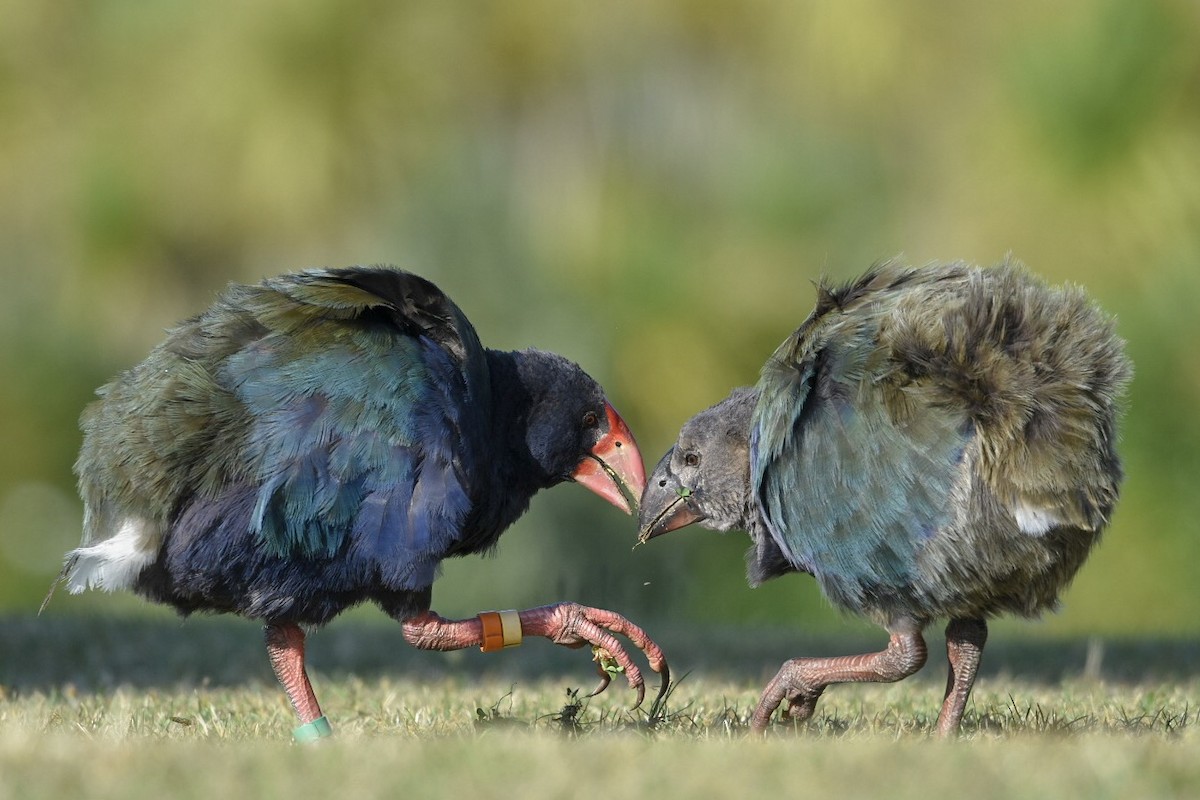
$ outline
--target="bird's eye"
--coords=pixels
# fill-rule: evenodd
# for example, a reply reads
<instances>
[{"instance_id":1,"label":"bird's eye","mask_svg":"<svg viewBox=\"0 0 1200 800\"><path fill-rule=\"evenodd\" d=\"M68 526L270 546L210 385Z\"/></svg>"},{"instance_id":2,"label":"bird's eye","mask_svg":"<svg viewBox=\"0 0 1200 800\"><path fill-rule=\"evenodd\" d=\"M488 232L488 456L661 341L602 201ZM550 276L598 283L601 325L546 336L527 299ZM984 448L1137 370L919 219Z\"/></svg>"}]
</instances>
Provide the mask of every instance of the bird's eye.
<instances>
[{"instance_id":1,"label":"bird's eye","mask_svg":"<svg viewBox=\"0 0 1200 800\"><path fill-rule=\"evenodd\" d=\"M584 428L595 428L599 423L598 415L595 412L589 411L583 415L582 424Z\"/></svg>"},{"instance_id":2,"label":"bird's eye","mask_svg":"<svg viewBox=\"0 0 1200 800\"><path fill-rule=\"evenodd\" d=\"M693 467L698 466L700 462L700 457L698 453L690 452L684 455L684 462L686 466Z\"/></svg>"}]
</instances>

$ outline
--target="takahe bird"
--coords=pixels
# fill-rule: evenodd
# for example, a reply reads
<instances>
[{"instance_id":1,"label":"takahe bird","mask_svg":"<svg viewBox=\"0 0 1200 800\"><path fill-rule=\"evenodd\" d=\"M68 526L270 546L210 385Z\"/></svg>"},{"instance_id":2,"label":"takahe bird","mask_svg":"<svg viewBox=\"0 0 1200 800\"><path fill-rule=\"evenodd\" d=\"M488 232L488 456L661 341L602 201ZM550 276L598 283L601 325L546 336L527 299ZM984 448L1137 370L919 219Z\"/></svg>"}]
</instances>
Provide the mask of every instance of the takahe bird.
<instances>
[{"instance_id":1,"label":"takahe bird","mask_svg":"<svg viewBox=\"0 0 1200 800\"><path fill-rule=\"evenodd\" d=\"M762 731L784 699L792 719L807 720L826 685L855 681L895 681L913 674L927 660L922 631L931 620L949 618L946 635L950 672L936 731L943 736L958 730L985 644L988 618L1006 611L1030 618L1053 608L1109 521L1123 476L1115 442L1121 398L1132 371L1112 322L1077 288L1048 288L1015 263L982 269L956 264L914 269L887 262L845 286L819 286L815 311L768 359L756 388L744 388L690 420L649 479L640 514L642 541L695 522L716 530L745 529L754 543L747 556L750 585L790 572L811 573L833 606L871 618L891 633L887 650L864 656L790 659L767 686L751 720Z\"/></svg>"},{"instance_id":2,"label":"takahe bird","mask_svg":"<svg viewBox=\"0 0 1200 800\"><path fill-rule=\"evenodd\" d=\"M430 281L390 267L309 270L227 289L208 310L176 326L146 360L102 388L82 416L83 443L76 467L85 510L83 542L67 555L62 577L73 594L87 588L128 589L187 614L196 611L229 612L264 621L269 659L302 724L296 738L315 738L330 732L304 671L304 626L322 625L347 608L371 600L403 625L404 638L418 648L449 651L479 644L488 650L519 643L523 634L577 647L589 642L621 666L641 702L645 683L614 633L630 638L666 682L667 666L660 649L642 630L613 612L567 603L451 621L430 611L431 587L442 559L489 550L540 489L573 480L630 513L645 483L643 465L634 438L597 383L572 361L540 350L504 352L482 348L472 325L455 304Z\"/></svg>"}]
</instances>

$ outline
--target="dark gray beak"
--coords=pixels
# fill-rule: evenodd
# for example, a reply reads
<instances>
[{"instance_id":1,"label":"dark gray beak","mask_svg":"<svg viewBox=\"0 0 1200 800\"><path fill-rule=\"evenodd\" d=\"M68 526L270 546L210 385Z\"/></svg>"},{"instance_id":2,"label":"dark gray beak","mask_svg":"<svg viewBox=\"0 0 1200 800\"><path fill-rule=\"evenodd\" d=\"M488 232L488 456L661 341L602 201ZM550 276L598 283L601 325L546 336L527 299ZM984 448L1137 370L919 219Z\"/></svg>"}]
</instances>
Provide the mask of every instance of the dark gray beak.
<instances>
[{"instance_id":1,"label":"dark gray beak","mask_svg":"<svg viewBox=\"0 0 1200 800\"><path fill-rule=\"evenodd\" d=\"M657 536L703 520L705 516L697 507L693 493L690 488L684 487L670 469L670 461L675 448L671 448L660 461L646 484L640 504L638 542L643 543Z\"/></svg>"}]
</instances>

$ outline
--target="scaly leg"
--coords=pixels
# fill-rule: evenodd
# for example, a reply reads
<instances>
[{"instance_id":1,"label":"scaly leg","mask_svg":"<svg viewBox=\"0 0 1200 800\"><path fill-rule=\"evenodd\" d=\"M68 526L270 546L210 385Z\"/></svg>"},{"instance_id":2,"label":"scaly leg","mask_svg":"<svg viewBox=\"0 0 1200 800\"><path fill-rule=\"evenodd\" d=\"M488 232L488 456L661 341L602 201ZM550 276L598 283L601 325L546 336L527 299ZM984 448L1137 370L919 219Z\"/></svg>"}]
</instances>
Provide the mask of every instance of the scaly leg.
<instances>
[{"instance_id":1,"label":"scaly leg","mask_svg":"<svg viewBox=\"0 0 1200 800\"><path fill-rule=\"evenodd\" d=\"M983 619L951 619L946 628L946 642L949 667L944 703L938 718L936 732L939 737L946 737L957 733L977 672L987 637L987 625Z\"/></svg>"},{"instance_id":2,"label":"scaly leg","mask_svg":"<svg viewBox=\"0 0 1200 800\"><path fill-rule=\"evenodd\" d=\"M919 629L907 629L892 633L888 647L882 652L851 656L820 658L797 658L786 662L765 689L751 720L752 730L764 732L772 715L784 700L788 701L787 716L794 720L805 721L814 713L817 701L826 687L832 684L851 682L893 682L912 675L924 665L927 655L926 646Z\"/></svg>"},{"instance_id":3,"label":"scaly leg","mask_svg":"<svg viewBox=\"0 0 1200 800\"><path fill-rule=\"evenodd\" d=\"M307 725L322 717L322 713L306 673L304 662L305 634L298 625L291 623L267 624L264 633L268 655L276 676L283 687L302 724Z\"/></svg>"},{"instance_id":4,"label":"scaly leg","mask_svg":"<svg viewBox=\"0 0 1200 800\"><path fill-rule=\"evenodd\" d=\"M669 668L661 649L642 629L614 612L566 602L520 611L519 616L523 635L545 637L557 644L575 648L590 644L603 650L622 667L629 684L639 694L635 708L644 700L645 686L640 672L614 633L627 638L646 655L651 669L661 675L659 698L665 693L669 685ZM403 622L403 635L409 643L420 649L447 651L481 645L484 639L480 619L448 620L431 611L426 611ZM607 672L601 669L601 682L592 695L597 694L606 688L610 680Z\"/></svg>"}]
</instances>

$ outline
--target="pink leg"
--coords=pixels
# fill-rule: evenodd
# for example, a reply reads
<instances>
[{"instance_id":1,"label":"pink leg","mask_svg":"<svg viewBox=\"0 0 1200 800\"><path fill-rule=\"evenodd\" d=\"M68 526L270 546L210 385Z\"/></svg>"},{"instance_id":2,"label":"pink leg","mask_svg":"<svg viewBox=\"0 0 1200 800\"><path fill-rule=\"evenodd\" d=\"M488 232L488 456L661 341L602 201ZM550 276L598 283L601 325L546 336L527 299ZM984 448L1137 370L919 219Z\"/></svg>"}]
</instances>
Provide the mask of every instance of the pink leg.
<instances>
[{"instance_id":1,"label":"pink leg","mask_svg":"<svg viewBox=\"0 0 1200 800\"><path fill-rule=\"evenodd\" d=\"M323 716L306 673L304 661L305 634L298 625L288 623L267 625L264 632L268 655L276 676L283 687L302 724L310 723Z\"/></svg>"},{"instance_id":2,"label":"pink leg","mask_svg":"<svg viewBox=\"0 0 1200 800\"><path fill-rule=\"evenodd\" d=\"M788 701L787 715L794 720L805 721L814 713L817 701L826 687L831 684L851 682L894 682L913 674L925 663L927 655L926 646L919 630L891 634L889 645L884 651L864 655L820 658L798 658L787 661L766 688L751 720L752 729L758 732L765 731L774 712L784 700Z\"/></svg>"},{"instance_id":3,"label":"pink leg","mask_svg":"<svg viewBox=\"0 0 1200 800\"><path fill-rule=\"evenodd\" d=\"M452 651L481 645L483 640L482 626L478 618L471 618L463 620L448 620L432 611L426 611L403 622L402 630L405 640L418 649L440 651Z\"/></svg>"},{"instance_id":4,"label":"pink leg","mask_svg":"<svg viewBox=\"0 0 1200 800\"><path fill-rule=\"evenodd\" d=\"M644 698L645 686L640 671L614 633L625 636L646 655L652 670L661 675L659 696L663 696L669 685L669 668L660 647L641 629L617 613L567 602L520 611L519 616L524 636L542 636L558 644L574 648L589 644L603 649L622 667L630 686L638 692L638 706ZM462 620L446 620L430 610L403 622L404 639L419 649L446 651L481 645L483 640L482 627L478 618ZM608 684L608 673L603 671L601 684L592 694L602 691Z\"/></svg>"},{"instance_id":5,"label":"pink leg","mask_svg":"<svg viewBox=\"0 0 1200 800\"><path fill-rule=\"evenodd\" d=\"M944 703L938 718L936 732L941 738L957 734L977 672L987 637L987 625L983 619L952 619L946 627L946 640L949 668Z\"/></svg>"}]
</instances>

